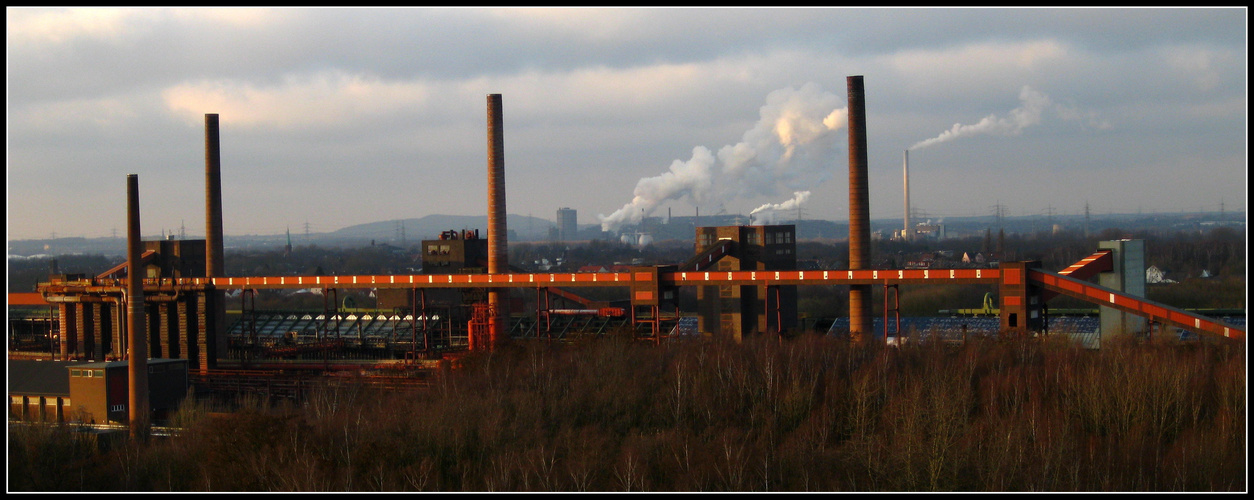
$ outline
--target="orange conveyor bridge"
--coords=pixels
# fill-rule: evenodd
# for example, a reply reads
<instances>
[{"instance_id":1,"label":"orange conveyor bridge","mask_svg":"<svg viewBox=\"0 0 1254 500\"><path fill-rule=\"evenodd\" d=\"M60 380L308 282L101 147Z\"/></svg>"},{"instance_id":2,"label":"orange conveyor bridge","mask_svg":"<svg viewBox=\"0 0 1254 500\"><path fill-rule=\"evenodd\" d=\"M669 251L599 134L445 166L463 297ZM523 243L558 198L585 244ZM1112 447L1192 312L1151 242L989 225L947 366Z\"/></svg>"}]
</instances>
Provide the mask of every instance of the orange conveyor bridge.
<instances>
[{"instance_id":1,"label":"orange conveyor bridge","mask_svg":"<svg viewBox=\"0 0 1254 500\"><path fill-rule=\"evenodd\" d=\"M682 286L767 286L849 285L986 284L1000 287L1003 328L1007 315L1058 295L1065 295L1147 318L1150 322L1174 326L1203 335L1244 340L1245 330L1214 319L1161 304L1085 281L1089 277L1111 269L1109 250L1102 250L1058 273L1043 270L1034 262L1003 263L1000 268L841 270L738 271L680 271L678 266L638 266L627 272L456 274L367 275L174 278L144 280L145 295L203 291L207 289L232 290L323 288L329 289L378 288L527 288L630 287L633 307L650 306L655 319L666 290ZM47 303L61 302L68 296L121 294L125 281L100 278L82 281L40 284L40 293ZM10 294L10 303L33 300L13 296L30 294Z\"/></svg>"}]
</instances>

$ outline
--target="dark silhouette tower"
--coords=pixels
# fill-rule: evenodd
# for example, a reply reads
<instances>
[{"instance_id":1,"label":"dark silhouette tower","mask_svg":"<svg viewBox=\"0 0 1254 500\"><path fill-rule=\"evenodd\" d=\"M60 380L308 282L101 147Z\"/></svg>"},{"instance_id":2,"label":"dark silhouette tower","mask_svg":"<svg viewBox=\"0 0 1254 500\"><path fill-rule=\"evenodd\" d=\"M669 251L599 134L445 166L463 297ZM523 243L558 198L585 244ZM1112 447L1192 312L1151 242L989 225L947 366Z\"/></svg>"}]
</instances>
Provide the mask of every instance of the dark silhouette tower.
<instances>
[{"instance_id":1,"label":"dark silhouette tower","mask_svg":"<svg viewBox=\"0 0 1254 500\"><path fill-rule=\"evenodd\" d=\"M126 289L127 309L128 377L129 393L128 397L130 433L132 438L141 439L147 437L148 412L147 325L142 281L145 276L140 262L142 250L139 210L138 176L130 173L127 177L127 274Z\"/></svg>"},{"instance_id":2,"label":"dark silhouette tower","mask_svg":"<svg viewBox=\"0 0 1254 500\"><path fill-rule=\"evenodd\" d=\"M849 270L866 269L870 267L869 241L870 237L868 180L868 164L866 143L864 90L862 76L847 76L849 148ZM849 297L850 331L852 341L860 344L872 330L871 301L871 285L851 285Z\"/></svg>"},{"instance_id":3,"label":"dark silhouette tower","mask_svg":"<svg viewBox=\"0 0 1254 500\"><path fill-rule=\"evenodd\" d=\"M508 272L506 209L503 132L502 99L501 94L488 94L487 99L488 229L488 273L492 274ZM494 288L488 292L488 300L491 316L488 327L490 334L489 345L494 346L505 339L505 332L508 325L509 313L506 300L501 296L506 293Z\"/></svg>"}]
</instances>

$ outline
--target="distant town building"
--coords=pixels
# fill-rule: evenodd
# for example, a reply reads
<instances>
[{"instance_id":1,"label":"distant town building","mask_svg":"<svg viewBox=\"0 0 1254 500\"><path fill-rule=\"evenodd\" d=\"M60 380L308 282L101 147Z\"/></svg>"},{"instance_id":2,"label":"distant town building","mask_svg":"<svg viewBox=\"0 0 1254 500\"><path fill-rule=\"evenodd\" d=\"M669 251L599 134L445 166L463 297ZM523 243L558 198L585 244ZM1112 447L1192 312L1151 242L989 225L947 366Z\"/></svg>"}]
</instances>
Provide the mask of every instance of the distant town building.
<instances>
[{"instance_id":1,"label":"distant town building","mask_svg":"<svg viewBox=\"0 0 1254 500\"><path fill-rule=\"evenodd\" d=\"M1152 265L1146 269L1146 283L1152 284L1167 283L1175 283L1176 281L1165 277L1166 272Z\"/></svg>"},{"instance_id":2,"label":"distant town building","mask_svg":"<svg viewBox=\"0 0 1254 500\"><path fill-rule=\"evenodd\" d=\"M557 237L558 241L573 241L577 239L577 234L578 230L577 223L577 210L564 207L557 210L556 215L558 233Z\"/></svg>"}]
</instances>

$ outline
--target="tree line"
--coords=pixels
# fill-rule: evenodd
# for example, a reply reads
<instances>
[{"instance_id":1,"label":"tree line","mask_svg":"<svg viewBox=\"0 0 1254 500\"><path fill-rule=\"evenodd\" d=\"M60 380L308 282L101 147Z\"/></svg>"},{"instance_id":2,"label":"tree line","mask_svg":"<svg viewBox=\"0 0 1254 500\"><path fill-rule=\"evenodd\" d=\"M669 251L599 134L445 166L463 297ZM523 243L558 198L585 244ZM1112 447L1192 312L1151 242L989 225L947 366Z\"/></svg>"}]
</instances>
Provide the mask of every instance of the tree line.
<instances>
[{"instance_id":1,"label":"tree line","mask_svg":"<svg viewBox=\"0 0 1254 500\"><path fill-rule=\"evenodd\" d=\"M960 347L927 341L895 348L854 346L831 337L810 335L790 339L762 336L743 340L694 340L653 346L612 336L562 345L530 341L462 358L454 368L440 372L431 387L411 393L376 392L354 385L329 386L299 406L251 400L236 412L216 414L202 403L191 401L175 416L181 435L100 449L69 428L9 428L9 486L12 491L1022 491L1243 491L1246 487L1246 393L1244 344L1113 342L1098 351L1081 349L1062 338L972 341Z\"/></svg>"}]
</instances>

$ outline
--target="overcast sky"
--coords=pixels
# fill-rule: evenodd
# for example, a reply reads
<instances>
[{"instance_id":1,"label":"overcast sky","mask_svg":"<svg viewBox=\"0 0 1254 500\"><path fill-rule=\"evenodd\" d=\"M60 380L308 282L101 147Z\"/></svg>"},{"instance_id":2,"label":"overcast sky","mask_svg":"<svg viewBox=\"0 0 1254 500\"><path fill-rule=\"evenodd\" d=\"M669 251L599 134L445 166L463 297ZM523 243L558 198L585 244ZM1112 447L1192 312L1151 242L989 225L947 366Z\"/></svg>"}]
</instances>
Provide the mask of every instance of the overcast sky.
<instances>
[{"instance_id":1,"label":"overcast sky","mask_svg":"<svg viewBox=\"0 0 1254 500\"><path fill-rule=\"evenodd\" d=\"M552 219L560 206L577 209L580 224L630 220L636 214L749 213L762 205L801 206L805 218L848 220L846 76L864 76L872 218L901 218L903 152L910 148L912 205L931 218L988 215L1000 204L1011 215L1094 213L1244 211L1247 197L1247 9L1168 9L8 9L7 14L7 198L9 239L125 235L125 175L138 173L144 236L185 228L189 237L204 235L204 114L220 114L224 228L230 235L331 231L349 225L438 214L486 214L486 94L502 93L508 212Z\"/></svg>"}]
</instances>

